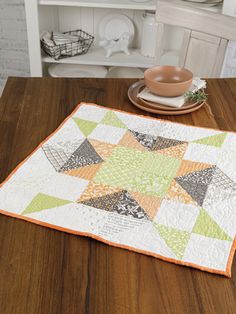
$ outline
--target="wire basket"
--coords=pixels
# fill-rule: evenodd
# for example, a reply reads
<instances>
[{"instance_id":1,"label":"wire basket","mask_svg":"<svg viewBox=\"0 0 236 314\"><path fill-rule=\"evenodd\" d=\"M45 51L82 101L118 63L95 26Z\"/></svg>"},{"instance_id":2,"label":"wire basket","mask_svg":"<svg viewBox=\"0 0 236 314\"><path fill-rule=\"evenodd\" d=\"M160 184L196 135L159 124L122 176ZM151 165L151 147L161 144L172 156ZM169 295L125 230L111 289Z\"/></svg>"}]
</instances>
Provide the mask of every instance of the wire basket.
<instances>
[{"instance_id":1,"label":"wire basket","mask_svg":"<svg viewBox=\"0 0 236 314\"><path fill-rule=\"evenodd\" d=\"M63 58L70 57L78 55L86 54L88 51L93 42L94 38L94 37L80 29L76 30L65 32L62 33L78 37L78 41L74 42L59 44L55 44L54 46L48 45L46 41L42 38L41 41L41 47L46 54L50 56L56 60ZM51 37L53 38L53 32Z\"/></svg>"}]
</instances>

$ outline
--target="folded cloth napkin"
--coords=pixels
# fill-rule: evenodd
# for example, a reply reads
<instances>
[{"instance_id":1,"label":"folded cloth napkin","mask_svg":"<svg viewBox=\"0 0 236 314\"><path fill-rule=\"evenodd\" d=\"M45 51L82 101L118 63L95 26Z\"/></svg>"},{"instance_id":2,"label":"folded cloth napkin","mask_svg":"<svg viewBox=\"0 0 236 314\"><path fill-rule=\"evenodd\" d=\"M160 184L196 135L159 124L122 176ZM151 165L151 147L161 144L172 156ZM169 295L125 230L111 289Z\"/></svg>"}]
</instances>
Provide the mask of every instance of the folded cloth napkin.
<instances>
[{"instance_id":1,"label":"folded cloth napkin","mask_svg":"<svg viewBox=\"0 0 236 314\"><path fill-rule=\"evenodd\" d=\"M139 93L138 93L137 97L142 99L156 103L157 103L168 106L173 107L179 108L183 106L185 102L185 95L183 95L176 97L164 97L156 95L150 92L148 88L146 87ZM194 78L191 86L189 90L189 91L194 92L198 91L197 90L206 88L206 81L197 77L195 78Z\"/></svg>"},{"instance_id":2,"label":"folded cloth napkin","mask_svg":"<svg viewBox=\"0 0 236 314\"><path fill-rule=\"evenodd\" d=\"M51 33L47 31L43 31L40 36L41 40L43 40L47 45L51 47L55 46L55 44L52 39L52 35Z\"/></svg>"},{"instance_id":3,"label":"folded cloth napkin","mask_svg":"<svg viewBox=\"0 0 236 314\"><path fill-rule=\"evenodd\" d=\"M59 32L53 32L52 37L52 38L56 45L64 44L68 44L78 42L79 38L78 36L74 36L69 34L57 33Z\"/></svg>"}]
</instances>

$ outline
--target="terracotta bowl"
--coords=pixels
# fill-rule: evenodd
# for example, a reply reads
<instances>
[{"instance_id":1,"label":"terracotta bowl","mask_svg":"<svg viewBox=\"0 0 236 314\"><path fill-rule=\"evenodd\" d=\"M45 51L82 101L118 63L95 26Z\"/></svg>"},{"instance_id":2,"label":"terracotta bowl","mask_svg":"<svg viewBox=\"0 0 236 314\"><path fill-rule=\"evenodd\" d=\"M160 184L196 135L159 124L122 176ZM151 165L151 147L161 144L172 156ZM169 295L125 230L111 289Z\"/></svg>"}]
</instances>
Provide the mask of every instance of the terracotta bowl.
<instances>
[{"instance_id":1,"label":"terracotta bowl","mask_svg":"<svg viewBox=\"0 0 236 314\"><path fill-rule=\"evenodd\" d=\"M145 84L151 92L160 96L170 97L174 97L182 95L189 90L192 83L193 77L193 73L187 69L173 66L157 66L152 68L147 69L144 73Z\"/></svg>"}]
</instances>

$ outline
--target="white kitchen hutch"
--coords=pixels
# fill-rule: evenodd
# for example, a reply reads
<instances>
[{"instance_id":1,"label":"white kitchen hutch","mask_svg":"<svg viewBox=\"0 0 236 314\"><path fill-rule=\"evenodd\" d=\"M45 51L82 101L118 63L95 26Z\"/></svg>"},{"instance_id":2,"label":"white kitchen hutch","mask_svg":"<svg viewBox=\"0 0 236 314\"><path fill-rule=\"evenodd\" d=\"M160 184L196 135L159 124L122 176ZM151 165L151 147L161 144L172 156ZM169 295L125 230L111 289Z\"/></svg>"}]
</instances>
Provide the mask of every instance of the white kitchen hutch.
<instances>
[{"instance_id":1,"label":"white kitchen hutch","mask_svg":"<svg viewBox=\"0 0 236 314\"><path fill-rule=\"evenodd\" d=\"M43 76L49 64L54 63L62 63L79 64L128 67L147 68L159 64L166 64L181 65L182 59L181 53L183 45L186 44L186 29L177 27L172 25L166 25L163 36L163 28L159 31L157 35L165 39L160 48L160 40L157 40L156 51L156 56L152 58L145 57L140 54L143 14L147 11L154 11L158 17L157 5L157 1L163 5L172 6L173 10L178 9L178 12L188 9L190 14L201 15L206 16L206 34L208 25L207 20L208 14L210 19L214 19L216 23L220 23L229 21L229 28L228 32L232 32L231 41L236 33L236 18L224 16L222 21L222 6L218 6L209 8L199 8L186 1L178 0L152 0L144 2L137 2L130 0L25 0L29 51L31 76ZM135 37L131 49L131 55L126 55L122 53L118 53L109 58L106 58L103 48L98 46L99 39L98 30L99 24L102 18L108 13L123 13L133 21L135 28ZM62 32L77 29L81 29L95 36L93 45L90 49L87 54L61 59L57 61L41 52L40 45L40 33L45 30ZM214 55L222 61L219 67L222 67L224 56L227 49L228 37L224 41L224 47L219 46L220 52ZM204 29L202 35L195 40L201 40L201 46L204 50L204 44L209 47L209 37L204 36ZM199 57L188 63L193 64L193 68L196 68L196 64L202 56L199 52ZM204 76L212 76L212 72L207 73L204 70ZM222 71L218 68L218 74ZM216 38L213 43L217 42Z\"/></svg>"}]
</instances>

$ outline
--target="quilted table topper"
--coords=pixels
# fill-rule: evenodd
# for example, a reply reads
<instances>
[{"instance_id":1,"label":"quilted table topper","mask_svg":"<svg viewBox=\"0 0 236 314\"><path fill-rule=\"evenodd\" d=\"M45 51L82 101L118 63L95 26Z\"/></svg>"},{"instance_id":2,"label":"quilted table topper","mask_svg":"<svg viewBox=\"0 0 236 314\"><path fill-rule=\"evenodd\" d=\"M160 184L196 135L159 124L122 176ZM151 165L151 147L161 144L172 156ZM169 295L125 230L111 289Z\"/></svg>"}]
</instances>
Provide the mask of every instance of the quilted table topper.
<instances>
[{"instance_id":1,"label":"quilted table topper","mask_svg":"<svg viewBox=\"0 0 236 314\"><path fill-rule=\"evenodd\" d=\"M130 114L91 104L80 104L53 134L48 138L23 162L13 172L2 184L0 190L0 203L1 213L74 234L89 236L111 245L124 248L156 257L168 261L228 276L231 276L231 266L235 249L236 217L236 134L228 132L189 126Z\"/></svg>"}]
</instances>

